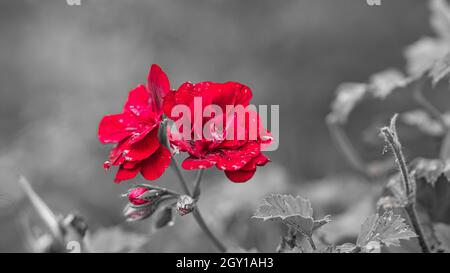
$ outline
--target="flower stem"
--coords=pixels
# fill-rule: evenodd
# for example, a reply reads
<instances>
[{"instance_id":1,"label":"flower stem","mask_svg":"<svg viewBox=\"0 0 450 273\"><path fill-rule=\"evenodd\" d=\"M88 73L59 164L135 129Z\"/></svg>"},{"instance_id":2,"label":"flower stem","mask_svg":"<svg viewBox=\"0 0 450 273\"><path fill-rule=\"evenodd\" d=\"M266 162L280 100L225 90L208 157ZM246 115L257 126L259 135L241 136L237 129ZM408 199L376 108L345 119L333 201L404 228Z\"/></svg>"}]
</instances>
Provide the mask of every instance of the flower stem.
<instances>
[{"instance_id":1,"label":"flower stem","mask_svg":"<svg viewBox=\"0 0 450 273\"><path fill-rule=\"evenodd\" d=\"M408 204L405 208L406 211L410 219L414 229L416 232L418 236L419 245L424 253L429 253L431 252L425 239L423 230L418 219L417 213L415 208L415 204Z\"/></svg>"},{"instance_id":2,"label":"flower stem","mask_svg":"<svg viewBox=\"0 0 450 273\"><path fill-rule=\"evenodd\" d=\"M198 198L200 194L200 186L202 178L204 173L204 169L200 169L197 173L197 177L196 178L194 187L193 196L194 199L198 199Z\"/></svg>"},{"instance_id":3,"label":"flower stem","mask_svg":"<svg viewBox=\"0 0 450 273\"><path fill-rule=\"evenodd\" d=\"M405 195L406 202L405 209L415 231L418 236L419 243L421 248L424 253L430 253L430 250L426 241L422 228L418 219L417 214L415 207L415 190L416 188L415 181L410 178L405 158L402 151L402 146L399 140L396 129L396 122L398 115L395 115L391 121L390 127L385 127L380 130L384 136L386 141L389 145L393 153L400 170L401 175L405 190Z\"/></svg>"},{"instance_id":4,"label":"flower stem","mask_svg":"<svg viewBox=\"0 0 450 273\"><path fill-rule=\"evenodd\" d=\"M214 235L206 224L198 209L198 207L196 207L192 213L198 224L202 230L209 238L214 244L220 252L226 252L226 248L218 238Z\"/></svg>"},{"instance_id":5,"label":"flower stem","mask_svg":"<svg viewBox=\"0 0 450 273\"><path fill-rule=\"evenodd\" d=\"M202 230L208 237L211 241L217 248L221 252L226 252L226 248L223 244L211 231L205 222L197 206L192 212L194 217L194 218ZM187 195L192 196L187 184L186 180L182 174L180 169L174 157L173 158L172 165L174 170L178 177L181 185L182 185L183 189ZM203 171L201 170L197 176L196 185L195 183L196 188L200 186L200 183L202 176ZM199 188L197 191L199 192Z\"/></svg>"},{"instance_id":6,"label":"flower stem","mask_svg":"<svg viewBox=\"0 0 450 273\"><path fill-rule=\"evenodd\" d=\"M313 239L312 236L307 236L307 239L313 250L314 251L318 250L317 249Z\"/></svg>"},{"instance_id":7,"label":"flower stem","mask_svg":"<svg viewBox=\"0 0 450 273\"><path fill-rule=\"evenodd\" d=\"M187 182L182 174L178 164L175 158L176 157L172 157L172 161L171 165L173 168L177 176L184 191L187 195L191 196L191 193L188 186Z\"/></svg>"},{"instance_id":8,"label":"flower stem","mask_svg":"<svg viewBox=\"0 0 450 273\"><path fill-rule=\"evenodd\" d=\"M367 164L365 163L360 155L351 142L348 136L343 128L341 124L331 118L327 118L327 125L335 145L340 151L351 166L353 168L360 173L366 177L370 179L371 175L367 169Z\"/></svg>"}]
</instances>

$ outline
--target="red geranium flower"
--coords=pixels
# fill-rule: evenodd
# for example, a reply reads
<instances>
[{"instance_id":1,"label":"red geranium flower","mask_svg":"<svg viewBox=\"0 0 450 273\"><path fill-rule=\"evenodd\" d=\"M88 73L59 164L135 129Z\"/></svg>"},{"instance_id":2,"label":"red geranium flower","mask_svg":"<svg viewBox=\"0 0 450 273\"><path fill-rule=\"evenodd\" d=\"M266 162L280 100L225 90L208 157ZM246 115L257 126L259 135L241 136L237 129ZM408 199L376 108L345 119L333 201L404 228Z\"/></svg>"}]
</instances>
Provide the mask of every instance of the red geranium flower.
<instances>
[{"instance_id":1,"label":"red geranium flower","mask_svg":"<svg viewBox=\"0 0 450 273\"><path fill-rule=\"evenodd\" d=\"M147 180L155 180L161 176L170 163L171 155L170 151L159 142L158 133L162 117L162 105L163 97L169 92L170 84L167 76L158 65L152 65L148 77L147 86L141 84L129 92L128 98L123 108L122 113L109 115L104 116L99 125L98 136L99 140L104 144L117 143L110 153L109 160L105 162L104 166L107 170L111 165L115 166L119 166L115 179L115 183L134 178L140 172Z\"/></svg>"},{"instance_id":2,"label":"red geranium flower","mask_svg":"<svg viewBox=\"0 0 450 273\"><path fill-rule=\"evenodd\" d=\"M188 152L190 156L182 162L182 167L187 170L208 168L215 166L219 169L224 170L226 175L231 181L239 183L248 181L255 173L257 166L262 166L270 161L261 151L263 147L271 144L272 138L269 132L260 125L259 115L254 111L247 111L244 117L238 116L236 112L227 110L227 106L238 106L247 107L252 97L252 92L248 87L236 82L219 83L205 82L194 84L188 82L181 85L177 91L168 93L164 100L163 108L166 116L175 121L182 117L172 116L172 109L178 105L186 105L194 114L194 98L201 98L203 108L209 105L216 105L220 107L222 113L217 116L213 115L208 118L202 117L202 124L212 124L208 129L211 137L194 138L195 133L193 116L189 133L191 137L187 139L182 136L184 128L179 128L181 132L169 132L169 137L171 144L183 152ZM251 137L250 125L255 125L257 129L257 136ZM222 127L215 126L211 119L222 122ZM237 135L239 126L243 129L244 134L238 138Z\"/></svg>"}]
</instances>

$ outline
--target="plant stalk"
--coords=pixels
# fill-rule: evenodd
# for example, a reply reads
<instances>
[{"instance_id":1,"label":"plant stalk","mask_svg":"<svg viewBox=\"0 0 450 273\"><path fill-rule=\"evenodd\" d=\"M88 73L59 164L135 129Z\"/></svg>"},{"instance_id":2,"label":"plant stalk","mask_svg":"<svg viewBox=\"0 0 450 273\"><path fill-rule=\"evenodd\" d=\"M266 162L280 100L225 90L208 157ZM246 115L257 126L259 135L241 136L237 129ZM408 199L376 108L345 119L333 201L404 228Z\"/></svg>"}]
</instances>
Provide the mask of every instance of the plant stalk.
<instances>
[{"instance_id":1,"label":"plant stalk","mask_svg":"<svg viewBox=\"0 0 450 273\"><path fill-rule=\"evenodd\" d=\"M226 248L222 242L215 236L205 222L197 206L196 206L192 213L193 213L194 218L202 230L205 234L217 248L221 252L226 252ZM173 157L172 165L183 189L187 195L192 196L187 184L186 180L182 174L178 164ZM203 172L199 170L196 183L196 187L199 187Z\"/></svg>"},{"instance_id":2,"label":"plant stalk","mask_svg":"<svg viewBox=\"0 0 450 273\"><path fill-rule=\"evenodd\" d=\"M386 141L390 146L400 170L402 176L402 180L405 188L406 202L405 209L415 231L418 236L419 243L423 253L430 253L430 250L425 238L422 228L418 219L417 214L415 207L415 187L416 189L415 181L410 178L405 158L402 151L402 147L397 134L395 125L398 115L396 115L392 118L390 127L385 127L380 130L384 136Z\"/></svg>"}]
</instances>

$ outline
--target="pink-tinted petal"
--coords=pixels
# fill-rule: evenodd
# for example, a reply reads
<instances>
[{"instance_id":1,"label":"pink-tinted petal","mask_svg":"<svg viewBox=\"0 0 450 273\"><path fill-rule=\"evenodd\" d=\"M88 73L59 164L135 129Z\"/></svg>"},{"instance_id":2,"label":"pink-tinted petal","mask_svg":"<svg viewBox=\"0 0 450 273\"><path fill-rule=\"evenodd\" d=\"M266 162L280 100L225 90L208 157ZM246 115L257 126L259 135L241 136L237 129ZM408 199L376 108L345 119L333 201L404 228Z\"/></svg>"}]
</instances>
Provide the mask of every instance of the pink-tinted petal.
<instances>
[{"instance_id":1,"label":"pink-tinted petal","mask_svg":"<svg viewBox=\"0 0 450 273\"><path fill-rule=\"evenodd\" d=\"M256 170L250 171L245 171L239 170L237 171L225 171L226 176L233 182L238 183L242 183L246 182L252 178Z\"/></svg>"},{"instance_id":2,"label":"pink-tinted petal","mask_svg":"<svg viewBox=\"0 0 450 273\"><path fill-rule=\"evenodd\" d=\"M211 155L209 158L205 158L201 159L197 158L191 156L191 157L186 158L182 163L182 167L187 170L200 169L206 169L211 167L215 165L216 162L215 161Z\"/></svg>"},{"instance_id":3,"label":"pink-tinted petal","mask_svg":"<svg viewBox=\"0 0 450 273\"><path fill-rule=\"evenodd\" d=\"M166 96L170 89L170 84L169 80L167 76L161 68L158 65L154 64L151 67L148 77L148 87L149 87L152 99L152 102L156 108L155 111L157 113L161 113L162 106L163 102L163 98Z\"/></svg>"},{"instance_id":4,"label":"pink-tinted petal","mask_svg":"<svg viewBox=\"0 0 450 273\"><path fill-rule=\"evenodd\" d=\"M129 136L136 129L138 125L136 120L134 116L129 113L123 113L119 114L108 115L104 116L100 122L98 130L98 137L100 141L104 144L113 143L119 142Z\"/></svg>"},{"instance_id":5,"label":"pink-tinted petal","mask_svg":"<svg viewBox=\"0 0 450 273\"><path fill-rule=\"evenodd\" d=\"M169 165L171 160L171 153L165 146L161 145L156 152L148 158L143 161L142 164L141 174L143 175L145 179L150 180L154 180L162 176L164 172Z\"/></svg>"},{"instance_id":6,"label":"pink-tinted petal","mask_svg":"<svg viewBox=\"0 0 450 273\"><path fill-rule=\"evenodd\" d=\"M116 174L115 180L114 181L115 183L119 183L125 180L128 180L134 178L139 172L141 168L139 163L138 165L131 169L126 169L122 166L120 166Z\"/></svg>"}]
</instances>

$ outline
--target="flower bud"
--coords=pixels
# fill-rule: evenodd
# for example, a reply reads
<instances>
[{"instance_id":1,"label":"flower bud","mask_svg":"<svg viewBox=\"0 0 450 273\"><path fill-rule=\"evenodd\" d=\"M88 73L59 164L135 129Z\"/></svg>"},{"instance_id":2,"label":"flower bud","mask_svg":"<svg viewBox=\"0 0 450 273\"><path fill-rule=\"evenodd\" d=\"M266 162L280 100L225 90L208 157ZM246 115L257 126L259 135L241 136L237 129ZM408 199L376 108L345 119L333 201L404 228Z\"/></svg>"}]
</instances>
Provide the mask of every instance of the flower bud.
<instances>
[{"instance_id":1,"label":"flower bud","mask_svg":"<svg viewBox=\"0 0 450 273\"><path fill-rule=\"evenodd\" d=\"M185 195L181 195L178 200L177 204L177 208L178 212L181 216L183 216L192 212L195 206L195 202L194 199L189 196Z\"/></svg>"},{"instance_id":2,"label":"flower bud","mask_svg":"<svg viewBox=\"0 0 450 273\"><path fill-rule=\"evenodd\" d=\"M143 186L140 186L133 188L128 191L127 196L131 204L138 206L150 204L154 203L154 202L162 196L163 192L162 190L156 189L150 189L147 187Z\"/></svg>"},{"instance_id":3,"label":"flower bud","mask_svg":"<svg viewBox=\"0 0 450 273\"><path fill-rule=\"evenodd\" d=\"M130 222L135 221L142 220L152 215L155 210L156 209L152 206L134 207L130 205L127 205L124 210L124 216L128 219L126 220Z\"/></svg>"}]
</instances>

